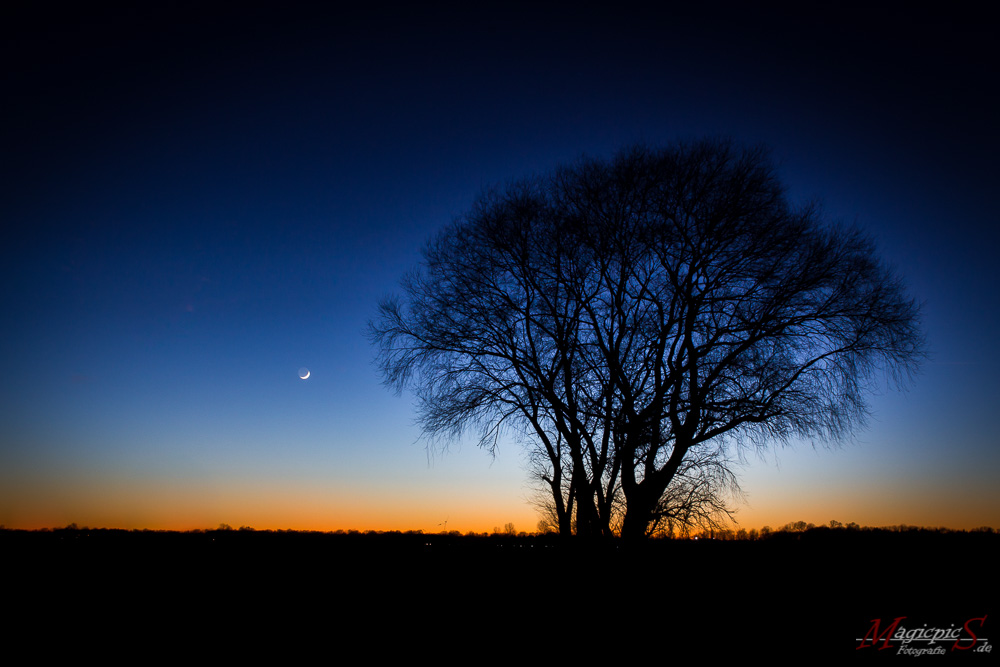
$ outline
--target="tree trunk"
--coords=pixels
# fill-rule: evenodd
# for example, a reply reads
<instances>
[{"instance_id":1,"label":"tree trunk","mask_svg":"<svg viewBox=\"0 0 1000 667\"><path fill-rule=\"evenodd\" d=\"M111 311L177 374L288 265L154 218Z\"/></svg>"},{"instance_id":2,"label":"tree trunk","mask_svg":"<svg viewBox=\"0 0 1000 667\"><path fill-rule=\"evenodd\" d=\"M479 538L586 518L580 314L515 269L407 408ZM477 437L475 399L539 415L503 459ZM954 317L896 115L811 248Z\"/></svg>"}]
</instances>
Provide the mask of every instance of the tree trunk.
<instances>
[{"instance_id":1,"label":"tree trunk","mask_svg":"<svg viewBox=\"0 0 1000 667\"><path fill-rule=\"evenodd\" d=\"M634 489L632 496L628 498L621 531L621 535L624 540L629 542L646 540L647 535L647 529L653 518L653 511L655 507L655 500L651 503L646 490L642 485L637 485Z\"/></svg>"}]
</instances>

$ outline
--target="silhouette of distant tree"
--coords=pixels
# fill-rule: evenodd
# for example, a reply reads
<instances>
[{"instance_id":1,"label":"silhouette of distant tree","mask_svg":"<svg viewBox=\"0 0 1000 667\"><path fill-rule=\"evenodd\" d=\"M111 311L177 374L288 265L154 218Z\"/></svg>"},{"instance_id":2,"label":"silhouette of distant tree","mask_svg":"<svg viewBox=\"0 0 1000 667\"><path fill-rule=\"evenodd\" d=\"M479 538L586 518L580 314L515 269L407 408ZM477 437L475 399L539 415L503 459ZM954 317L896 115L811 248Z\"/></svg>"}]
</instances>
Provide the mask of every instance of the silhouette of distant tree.
<instances>
[{"instance_id":1,"label":"silhouette of distant tree","mask_svg":"<svg viewBox=\"0 0 1000 667\"><path fill-rule=\"evenodd\" d=\"M923 353L916 304L906 296L900 280L877 258L872 242L859 231L827 225L815 208L791 206L765 151L718 140L661 148L633 147L608 160L590 159L484 193L468 213L449 226L425 248L423 264L402 282L402 295L384 300L370 330L385 383L397 390L416 390L420 424L427 435L450 437L475 427L483 447L493 450L502 431L515 435L531 448L537 476L548 487L559 532L642 537L672 518L718 515L721 490L735 481L723 463L731 446L762 446L796 436L836 439L865 421L867 389L883 376L899 384L910 377Z\"/></svg>"}]
</instances>

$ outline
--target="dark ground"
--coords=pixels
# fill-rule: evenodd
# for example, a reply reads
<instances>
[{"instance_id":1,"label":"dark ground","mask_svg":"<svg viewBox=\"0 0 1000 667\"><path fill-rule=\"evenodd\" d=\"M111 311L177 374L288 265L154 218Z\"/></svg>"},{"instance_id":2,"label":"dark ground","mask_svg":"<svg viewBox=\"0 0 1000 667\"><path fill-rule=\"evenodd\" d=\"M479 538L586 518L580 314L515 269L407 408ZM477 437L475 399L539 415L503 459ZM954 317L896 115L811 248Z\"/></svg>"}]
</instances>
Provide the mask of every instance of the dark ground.
<instances>
[{"instance_id":1,"label":"dark ground","mask_svg":"<svg viewBox=\"0 0 1000 667\"><path fill-rule=\"evenodd\" d=\"M998 587L993 570L1000 548L1000 534L817 530L754 541L657 541L638 546L610 543L585 544L549 536L475 537L389 533L350 534L238 531L183 533L63 529L43 532L0 531L0 544L8 575L8 638L32 637L48 652L98 644L110 647L157 646L176 654L274 651L307 657L320 646L338 653L362 645L368 651L466 650L555 657L606 655L669 662L668 657L723 653L745 655L821 655L884 658L897 650L857 649L876 618L885 626L900 616L908 627L960 627L973 618L973 632L993 642ZM950 657L989 658L956 649Z\"/></svg>"}]
</instances>

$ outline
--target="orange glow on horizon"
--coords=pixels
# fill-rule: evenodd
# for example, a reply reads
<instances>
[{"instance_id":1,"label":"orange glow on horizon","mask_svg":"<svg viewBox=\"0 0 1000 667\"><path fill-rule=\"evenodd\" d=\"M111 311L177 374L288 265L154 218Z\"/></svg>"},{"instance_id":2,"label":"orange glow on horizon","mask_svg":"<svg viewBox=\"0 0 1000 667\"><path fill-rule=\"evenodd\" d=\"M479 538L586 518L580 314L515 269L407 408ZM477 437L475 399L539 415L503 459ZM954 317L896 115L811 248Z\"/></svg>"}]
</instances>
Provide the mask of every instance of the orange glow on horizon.
<instances>
[{"instance_id":1,"label":"orange glow on horizon","mask_svg":"<svg viewBox=\"0 0 1000 667\"><path fill-rule=\"evenodd\" d=\"M258 479L197 481L101 474L41 477L7 472L0 476L0 525L14 529L60 528L74 523L80 527L167 530L213 529L224 523L234 528L248 526L258 530L351 530L489 533L512 522L518 532L535 533L540 517L518 489L507 495L493 495L464 488L408 496L402 491L394 495L373 487L314 483L282 483ZM919 495L905 488L882 488L876 496L813 493L811 502L802 502L802 490L789 485L759 495L737 511L733 530L777 529L796 521L828 526L831 520L865 526L913 525L967 530L984 526L1000 527L996 498L970 492L960 497L944 495L948 489L921 488Z\"/></svg>"}]
</instances>

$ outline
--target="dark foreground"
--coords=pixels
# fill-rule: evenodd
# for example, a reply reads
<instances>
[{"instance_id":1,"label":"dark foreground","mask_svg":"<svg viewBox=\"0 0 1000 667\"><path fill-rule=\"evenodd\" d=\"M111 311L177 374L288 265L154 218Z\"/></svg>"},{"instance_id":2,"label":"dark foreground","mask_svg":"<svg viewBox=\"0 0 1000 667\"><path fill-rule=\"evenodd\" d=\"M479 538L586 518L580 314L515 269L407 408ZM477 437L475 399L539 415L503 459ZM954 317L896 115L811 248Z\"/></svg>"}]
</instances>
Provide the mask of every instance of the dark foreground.
<instances>
[{"instance_id":1,"label":"dark foreground","mask_svg":"<svg viewBox=\"0 0 1000 667\"><path fill-rule=\"evenodd\" d=\"M710 654L872 656L898 655L901 643L862 641L878 619L880 634L899 617L901 628L951 628L950 643L913 641L902 648L947 648L951 657L976 658L973 650L1000 640L997 632L998 588L993 570L1000 554L1000 535L993 533L875 532L813 531L754 541L656 541L642 545L564 541L553 536L503 537L403 534L335 534L249 531L211 531L195 533L59 530L42 532L0 531L0 545L9 584L5 607L15 612L6 629L8 638L47 637L39 647L54 651L96 642L112 646L146 645L174 652L280 651L306 658L319 647L339 653L353 646L376 652L471 650L555 658L604 654L639 658Z\"/></svg>"}]
</instances>

